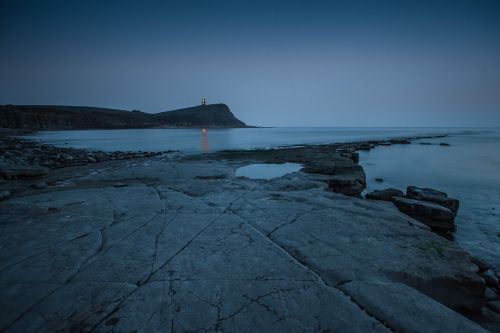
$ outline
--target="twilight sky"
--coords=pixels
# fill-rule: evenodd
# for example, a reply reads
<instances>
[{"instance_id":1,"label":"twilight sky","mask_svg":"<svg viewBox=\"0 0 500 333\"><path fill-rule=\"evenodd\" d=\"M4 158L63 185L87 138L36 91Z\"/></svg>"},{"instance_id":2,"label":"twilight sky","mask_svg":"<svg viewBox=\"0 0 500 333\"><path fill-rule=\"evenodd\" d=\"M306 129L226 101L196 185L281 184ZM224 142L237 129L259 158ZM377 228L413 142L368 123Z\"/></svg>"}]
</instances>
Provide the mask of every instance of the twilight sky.
<instances>
[{"instance_id":1,"label":"twilight sky","mask_svg":"<svg viewBox=\"0 0 500 333\"><path fill-rule=\"evenodd\" d=\"M42 1L0 0L0 104L42 104L85 105L156 112L196 105L204 95L209 103L224 102L246 124L272 126L500 126L500 1L403 1L257 1L184 0L174 1Z\"/></svg>"}]
</instances>

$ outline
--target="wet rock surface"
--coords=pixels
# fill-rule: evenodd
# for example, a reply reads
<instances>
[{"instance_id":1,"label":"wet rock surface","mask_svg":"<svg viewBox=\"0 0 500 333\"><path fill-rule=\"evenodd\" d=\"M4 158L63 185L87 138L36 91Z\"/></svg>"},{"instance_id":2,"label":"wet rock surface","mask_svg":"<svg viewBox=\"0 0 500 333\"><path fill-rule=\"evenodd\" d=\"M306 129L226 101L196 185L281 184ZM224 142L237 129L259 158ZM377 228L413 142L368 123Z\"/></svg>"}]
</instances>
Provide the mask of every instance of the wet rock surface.
<instances>
[{"instance_id":1,"label":"wet rock surface","mask_svg":"<svg viewBox=\"0 0 500 333\"><path fill-rule=\"evenodd\" d=\"M379 200L393 202L395 198L400 197L404 197L404 193L401 191L397 189L391 188L386 188L388 189L380 190L375 190L366 194L366 198L372 200Z\"/></svg>"},{"instance_id":2,"label":"wet rock surface","mask_svg":"<svg viewBox=\"0 0 500 333\"><path fill-rule=\"evenodd\" d=\"M412 199L404 198L394 198L393 202L398 208L398 209L412 217L413 217L431 227L441 229L452 230L454 229L454 225L453 221L455 216L451 210L443 206L434 203Z\"/></svg>"},{"instance_id":3,"label":"wet rock surface","mask_svg":"<svg viewBox=\"0 0 500 333\"><path fill-rule=\"evenodd\" d=\"M115 160L123 160L158 156L159 154L171 152L123 152L119 151L115 152L89 151L80 149L68 148L62 148L10 136L0 136L0 177L7 179L11 179L37 177L41 177L47 175L51 169Z\"/></svg>"},{"instance_id":4,"label":"wet rock surface","mask_svg":"<svg viewBox=\"0 0 500 333\"><path fill-rule=\"evenodd\" d=\"M359 196L365 187L365 183L361 180L355 177L343 176L335 176L329 180L329 187L332 191L350 196Z\"/></svg>"},{"instance_id":5,"label":"wet rock surface","mask_svg":"<svg viewBox=\"0 0 500 333\"><path fill-rule=\"evenodd\" d=\"M430 188L422 188L414 186L408 186L406 194L397 189L391 188L380 190L375 190L365 195L366 199L373 200L380 200L393 202L400 211L420 221L438 231L453 231L455 228L454 220L457 214L459 206L459 200L448 197L446 193Z\"/></svg>"},{"instance_id":6,"label":"wet rock surface","mask_svg":"<svg viewBox=\"0 0 500 333\"><path fill-rule=\"evenodd\" d=\"M30 185L41 183L40 179L19 179L0 184L0 190L14 189L11 196L0 202L0 312L0 330L7 332L45 332L64 331L125 332L134 331L157 332L194 331L217 332L328 332L423 332L484 332L483 327L461 315L481 310L485 302L485 281L467 253L455 244L435 234L424 224L402 213L392 203L365 200L327 191L331 178L349 175L357 180L364 176L354 162L335 149L348 149L337 145L285 150L244 152L226 152L180 158L164 155L140 160L108 161L52 170L42 179L47 188L37 189ZM269 180L254 180L235 177L236 167L256 162L265 163L296 162L323 172L298 172ZM496 307L492 300L488 312ZM326 159L335 164L323 164Z\"/></svg>"},{"instance_id":7,"label":"wet rock surface","mask_svg":"<svg viewBox=\"0 0 500 333\"><path fill-rule=\"evenodd\" d=\"M457 214L459 206L459 200L451 198L448 198L447 194L441 191L436 190L431 188L422 188L414 186L408 186L407 188L406 197L412 199L430 202L432 202L447 208L453 212L454 216Z\"/></svg>"}]
</instances>

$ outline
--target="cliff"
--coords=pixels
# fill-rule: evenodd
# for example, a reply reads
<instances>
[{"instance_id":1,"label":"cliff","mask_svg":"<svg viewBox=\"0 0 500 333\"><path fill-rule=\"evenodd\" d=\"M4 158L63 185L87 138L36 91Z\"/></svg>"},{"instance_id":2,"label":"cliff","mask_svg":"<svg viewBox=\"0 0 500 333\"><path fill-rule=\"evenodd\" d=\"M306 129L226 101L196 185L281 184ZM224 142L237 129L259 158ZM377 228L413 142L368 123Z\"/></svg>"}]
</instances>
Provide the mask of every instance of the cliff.
<instances>
[{"instance_id":1,"label":"cliff","mask_svg":"<svg viewBox=\"0 0 500 333\"><path fill-rule=\"evenodd\" d=\"M135 128L182 127L247 127L245 123L236 118L226 104L211 104L164 112L156 114L145 113L140 111L130 111L93 107L72 106L8 105L0 105L0 128L22 128L38 130L77 129L112 129Z\"/></svg>"},{"instance_id":2,"label":"cliff","mask_svg":"<svg viewBox=\"0 0 500 333\"><path fill-rule=\"evenodd\" d=\"M153 115L158 122L172 126L189 127L247 127L247 125L235 117L226 104L211 104L209 105L203 105L181 109L159 113Z\"/></svg>"}]
</instances>

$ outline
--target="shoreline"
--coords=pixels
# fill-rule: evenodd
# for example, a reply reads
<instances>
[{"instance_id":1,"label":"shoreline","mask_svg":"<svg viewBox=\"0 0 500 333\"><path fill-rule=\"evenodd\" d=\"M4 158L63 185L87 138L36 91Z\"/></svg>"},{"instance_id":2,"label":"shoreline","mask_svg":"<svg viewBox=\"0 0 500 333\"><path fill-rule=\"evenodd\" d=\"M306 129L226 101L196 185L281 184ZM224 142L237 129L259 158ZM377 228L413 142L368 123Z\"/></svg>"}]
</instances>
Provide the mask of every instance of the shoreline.
<instances>
[{"instance_id":1,"label":"shoreline","mask_svg":"<svg viewBox=\"0 0 500 333\"><path fill-rule=\"evenodd\" d=\"M231 149L221 150L204 153L200 152L190 153L175 150L155 151L107 151L57 146L20 136L20 134L27 134L22 130L9 131L0 132L0 138L4 152L2 160L4 170L10 164L13 170L17 168L26 169L40 170L40 176L48 173L51 168L60 168L114 160L123 160L158 156L163 154L176 153L182 155L193 156L226 153L258 152L263 151L276 151L286 149L300 149L304 148L335 149L340 152L346 154L357 163L359 157L356 152L362 150L369 150L379 146L386 146L394 144L410 144L413 140L437 138L444 138L450 134L427 135L390 138L386 139L316 144L297 144L265 148ZM9 152L14 152L10 156Z\"/></svg>"},{"instance_id":2,"label":"shoreline","mask_svg":"<svg viewBox=\"0 0 500 333\"><path fill-rule=\"evenodd\" d=\"M30 165L50 169L26 179L22 174L9 176L18 178L0 182L0 189L13 192L1 202L3 224L25 235L27 243L19 250L7 241L3 251L11 254L1 266L8 273L3 282L14 286L19 274L33 275L37 270L15 262L23 262L42 249L30 241L31 231L22 222L28 215L30 220L50 225L64 233L42 236L42 243L51 244L55 238L66 237L65 228L70 228L72 237L86 238L100 234L104 239L96 241L97 249L61 288L65 291L79 275L86 274L94 281L97 276L117 273L97 265L99 256L110 263L128 258L105 256L115 246L131 246L114 239L114 230L119 233L137 230L134 226L144 223L142 215L155 216L158 209L174 219L176 208L185 211L188 224L195 236L210 231L216 239L220 229L213 229L219 220L221 230L232 225L228 218L239 220L246 227L228 234L237 238L251 232L251 238L271 245L278 256L275 263L286 274L288 269L319 277L336 294L338 290L354 299L357 305L370 314L369 318L356 314L361 323L370 320L392 330L403 325L390 315L391 303L388 299L378 305L374 303L380 292L392 294L402 305L402 316L412 314L412 320L419 320L412 303L416 298L437 312L444 311L449 318L442 325L451 325L455 322L475 330L468 322L446 311L449 307L461 312L486 327L490 326L491 307L487 307L486 281L479 273L488 271L479 260L473 259L456 244L434 234L422 223L401 213L390 203L357 198L366 184L363 168L358 163L357 151L390 144L411 144L411 140L430 138L417 137L259 150L233 150L193 155L180 154L176 152L131 154L126 152L107 153L94 162L88 159L90 152L81 149L61 148L12 137L3 137L2 144L12 139L10 162L30 154L51 161L57 154L74 158L55 158L52 165ZM235 178L234 172L237 167L251 163L279 163L284 162L304 164L302 171L267 181ZM251 241L246 248L255 255L249 257L238 246L233 261L240 264L228 266L215 257L211 263L231 276L248 265L245 258L274 257L253 246ZM190 266L175 266L181 271L196 266L195 272L179 274L214 274L203 270L202 257L185 257ZM128 283L135 284L132 295L148 288L153 275L146 275L146 281L139 282L129 273L124 273ZM166 252L171 251L169 243L158 243L158 230L151 230L151 239L137 255L154 244L156 249L162 244ZM196 216L202 220L214 214L228 217L203 222L204 230L192 224L193 212L206 212ZM209 243L205 245L224 256L231 256L232 247L224 242L217 244ZM100 202L106 198L112 202L112 220L99 213ZM255 268L269 278L253 280L257 289L277 272L263 267ZM89 214L95 224L105 227L94 231L78 221ZM64 227L57 221L69 213L75 226ZM342 307L350 304L332 295L331 304ZM292 258L297 262L289 268L280 256ZM58 325L68 324L69 319L54 319ZM23 209L26 205L33 206L35 216ZM180 247L191 250L189 238ZM129 266L138 268L142 265L131 259ZM153 267L162 262L155 253ZM367 259L359 259L356 253L366 253ZM143 197L157 196L152 204ZM96 328L105 323L93 318ZM16 320L3 327L12 327L21 321ZM84 199L91 203L69 204ZM313 239L313 243L305 242L304 235ZM346 257L328 257L333 252ZM220 287L223 294L230 291L224 287ZM120 213L128 218L121 222ZM162 272L153 268L155 275ZM311 288L324 288L314 284ZM331 245L328 238L336 240ZM258 312L250 311L250 317ZM318 256L318 251L327 257Z\"/></svg>"},{"instance_id":3,"label":"shoreline","mask_svg":"<svg viewBox=\"0 0 500 333\"><path fill-rule=\"evenodd\" d=\"M402 135L393 135L380 138L353 139L352 141L339 141L327 142L305 143L284 144L280 145L264 147L240 148L236 147L232 148L213 150L208 153L226 150L250 150L273 149L279 149L298 146L319 146L343 144L372 143L374 144L400 140L410 140L445 137L457 133L443 132L437 134L426 134L406 136ZM271 129L279 127L248 126L246 127L184 127L143 128L99 129L100 128L95 129L55 130L38 130L10 129L0 128L0 137L17 137L21 139L35 141L29 135L41 132L81 131L107 131L138 130L161 129L197 129L201 130L206 129L242 129L246 128L257 129ZM320 128L345 129L356 128L358 127L317 127ZM421 127L408 127L407 129L418 129ZM41 141L36 141L39 143L51 144ZM316 128L314 127L297 127L300 128ZM481 132L472 132L469 134L476 134ZM397 129L400 127L392 127L391 128ZM289 127L285 127L282 129L291 128ZM365 127L371 129L372 127ZM195 153L201 153L201 151ZM113 150L108 151L113 152ZM439 129L443 128L435 128Z\"/></svg>"}]
</instances>

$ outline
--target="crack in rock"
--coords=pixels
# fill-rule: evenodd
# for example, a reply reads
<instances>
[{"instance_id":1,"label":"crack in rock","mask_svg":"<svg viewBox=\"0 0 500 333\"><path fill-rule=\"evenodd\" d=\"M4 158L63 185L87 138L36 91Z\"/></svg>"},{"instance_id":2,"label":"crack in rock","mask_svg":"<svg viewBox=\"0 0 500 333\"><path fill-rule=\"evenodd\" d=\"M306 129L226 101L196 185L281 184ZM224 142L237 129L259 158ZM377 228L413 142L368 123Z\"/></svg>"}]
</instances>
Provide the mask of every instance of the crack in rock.
<instances>
[{"instance_id":1,"label":"crack in rock","mask_svg":"<svg viewBox=\"0 0 500 333\"><path fill-rule=\"evenodd\" d=\"M265 234L252 224L249 220L242 216L237 215L246 221L249 227L253 229L264 237L275 246L283 253L304 269L309 272L316 277L317 281L322 285L328 288L332 288L337 291L352 303L357 306L360 310L378 322L386 328L393 332L397 332L389 326L381 319L371 313L360 304L356 302L347 294L342 290L336 287L329 284L322 278L320 274L310 267L301 258L297 258L294 254L290 253L286 248L277 243Z\"/></svg>"}]
</instances>

